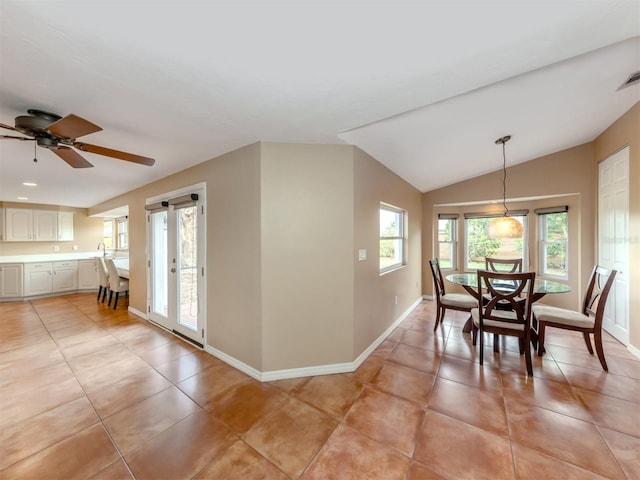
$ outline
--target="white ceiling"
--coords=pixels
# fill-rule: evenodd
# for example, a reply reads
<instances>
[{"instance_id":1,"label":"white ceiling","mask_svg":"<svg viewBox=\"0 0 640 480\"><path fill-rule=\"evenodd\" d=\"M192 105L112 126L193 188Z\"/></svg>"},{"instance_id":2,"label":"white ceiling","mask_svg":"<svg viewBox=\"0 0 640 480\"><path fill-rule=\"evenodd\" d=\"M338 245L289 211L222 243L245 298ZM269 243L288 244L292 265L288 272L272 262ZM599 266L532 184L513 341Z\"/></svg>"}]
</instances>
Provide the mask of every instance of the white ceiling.
<instances>
[{"instance_id":1,"label":"white ceiling","mask_svg":"<svg viewBox=\"0 0 640 480\"><path fill-rule=\"evenodd\" d=\"M105 130L80 138L85 142L156 158L156 166L147 167L82 152L95 168L74 170L52 153L39 147L35 164L33 143L0 139L0 200L11 201L26 195L28 202L86 207L255 141L356 144L423 192L502 168L501 150L493 140L508 133L514 137L507 145L507 163L511 165L592 140L640 99L640 85L615 92L630 73L640 69L640 1L510 1L337 2L211 1L1 1L0 6L0 122L11 125L31 107L64 115L73 113L99 125ZM24 187L24 180L38 183L38 187Z\"/></svg>"}]
</instances>

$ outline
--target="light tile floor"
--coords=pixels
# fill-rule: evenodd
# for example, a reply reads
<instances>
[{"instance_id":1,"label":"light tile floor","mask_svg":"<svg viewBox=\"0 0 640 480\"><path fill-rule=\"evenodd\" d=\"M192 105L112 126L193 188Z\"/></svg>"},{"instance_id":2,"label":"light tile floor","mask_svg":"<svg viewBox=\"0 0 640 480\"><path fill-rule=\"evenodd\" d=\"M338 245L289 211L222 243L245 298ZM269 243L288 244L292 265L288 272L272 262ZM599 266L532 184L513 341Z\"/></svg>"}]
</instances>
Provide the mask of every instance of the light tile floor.
<instances>
[{"instance_id":1,"label":"light tile floor","mask_svg":"<svg viewBox=\"0 0 640 480\"><path fill-rule=\"evenodd\" d=\"M488 336L483 368L468 335L461 332L465 313L449 312L443 325L434 333L434 302L423 301L354 373L261 383L127 312L125 301L115 311L96 301L94 294L78 294L32 301L0 304L0 478L5 479L311 479L583 479L640 479L640 361L609 336L604 347L611 372L603 372L596 357L587 354L581 335L549 329L546 356L534 359L534 378L526 378L524 363L515 341L501 339L501 353L492 352L492 336Z\"/></svg>"}]
</instances>

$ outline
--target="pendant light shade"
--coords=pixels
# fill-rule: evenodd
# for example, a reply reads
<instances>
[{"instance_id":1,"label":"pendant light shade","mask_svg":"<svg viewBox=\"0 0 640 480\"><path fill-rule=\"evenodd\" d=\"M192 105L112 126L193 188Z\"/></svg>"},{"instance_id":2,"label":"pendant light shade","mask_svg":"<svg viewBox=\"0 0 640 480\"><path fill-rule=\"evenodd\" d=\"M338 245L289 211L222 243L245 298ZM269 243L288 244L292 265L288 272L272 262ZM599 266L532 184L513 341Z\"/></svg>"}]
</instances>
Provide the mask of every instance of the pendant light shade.
<instances>
[{"instance_id":1,"label":"pendant light shade","mask_svg":"<svg viewBox=\"0 0 640 480\"><path fill-rule=\"evenodd\" d=\"M511 136L507 135L496 140L496 144L502 145L503 155L503 200L504 212L503 216L495 219L490 222L488 226L487 233L488 237L492 239L505 239L522 238L524 229L521 222L514 218L508 216L508 209L506 203L506 159L505 146L506 142L510 140Z\"/></svg>"}]
</instances>

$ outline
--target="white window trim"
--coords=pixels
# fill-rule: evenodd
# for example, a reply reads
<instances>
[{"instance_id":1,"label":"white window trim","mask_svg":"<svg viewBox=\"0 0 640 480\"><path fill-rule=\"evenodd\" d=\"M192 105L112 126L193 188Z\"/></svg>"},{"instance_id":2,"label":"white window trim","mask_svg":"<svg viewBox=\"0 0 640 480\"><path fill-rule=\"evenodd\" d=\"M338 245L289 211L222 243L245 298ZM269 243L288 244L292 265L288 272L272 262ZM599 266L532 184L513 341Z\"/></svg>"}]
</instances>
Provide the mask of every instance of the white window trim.
<instances>
[{"instance_id":1,"label":"white window trim","mask_svg":"<svg viewBox=\"0 0 640 480\"><path fill-rule=\"evenodd\" d=\"M406 266L407 263L406 258L406 246L407 242L406 225L406 218L407 214L406 210L394 206L383 202L380 202L379 210L386 210L399 215L400 223L399 229L402 235L398 236L386 236L384 237L379 234L379 242L382 240L400 240L401 250L401 257L400 262L379 269L379 274L382 275ZM380 258L379 254L377 258Z\"/></svg>"},{"instance_id":2,"label":"white window trim","mask_svg":"<svg viewBox=\"0 0 640 480\"><path fill-rule=\"evenodd\" d=\"M454 271L457 269L457 247L458 243L457 239L458 237L457 233L458 227L458 218L437 218L438 225L440 220L447 220L452 222L451 237L451 241L437 241L438 247L437 251L439 256L441 251L440 246L442 244L451 244L451 267L442 267L441 265L441 270ZM439 224L438 226L438 236L439 234Z\"/></svg>"},{"instance_id":3,"label":"white window trim","mask_svg":"<svg viewBox=\"0 0 640 480\"><path fill-rule=\"evenodd\" d=\"M563 242L547 240L547 233L546 222L547 214L558 213L564 213L567 217L567 225L568 223L568 211L553 211L555 212L542 213L538 213L538 224L539 236L538 234L539 255L538 266L541 276L559 279L568 280L569 276L569 266L568 262L569 256L569 246L568 231L566 240ZM560 244L564 242L565 248L565 253L567 261L566 268L566 273L563 275L559 275L547 272L546 271L547 260L546 247L551 244Z\"/></svg>"}]
</instances>

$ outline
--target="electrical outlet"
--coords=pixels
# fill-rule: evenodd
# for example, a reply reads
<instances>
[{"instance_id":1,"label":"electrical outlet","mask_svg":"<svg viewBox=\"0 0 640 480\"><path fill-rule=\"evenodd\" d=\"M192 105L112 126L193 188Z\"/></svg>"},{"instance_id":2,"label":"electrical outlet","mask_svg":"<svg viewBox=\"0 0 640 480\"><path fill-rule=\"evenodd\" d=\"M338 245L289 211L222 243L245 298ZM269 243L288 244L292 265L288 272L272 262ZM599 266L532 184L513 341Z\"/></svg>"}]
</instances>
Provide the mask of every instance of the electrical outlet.
<instances>
[{"instance_id":1,"label":"electrical outlet","mask_svg":"<svg viewBox=\"0 0 640 480\"><path fill-rule=\"evenodd\" d=\"M59 246L57 245L56 244L53 248L53 249L55 252L59 251Z\"/></svg>"},{"instance_id":2,"label":"electrical outlet","mask_svg":"<svg viewBox=\"0 0 640 480\"><path fill-rule=\"evenodd\" d=\"M78 246L77 245L73 245L72 248L73 251L77 251L78 250Z\"/></svg>"},{"instance_id":3,"label":"electrical outlet","mask_svg":"<svg viewBox=\"0 0 640 480\"><path fill-rule=\"evenodd\" d=\"M397 306L398 302L398 296L395 296L395 303Z\"/></svg>"}]
</instances>

